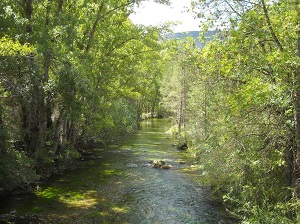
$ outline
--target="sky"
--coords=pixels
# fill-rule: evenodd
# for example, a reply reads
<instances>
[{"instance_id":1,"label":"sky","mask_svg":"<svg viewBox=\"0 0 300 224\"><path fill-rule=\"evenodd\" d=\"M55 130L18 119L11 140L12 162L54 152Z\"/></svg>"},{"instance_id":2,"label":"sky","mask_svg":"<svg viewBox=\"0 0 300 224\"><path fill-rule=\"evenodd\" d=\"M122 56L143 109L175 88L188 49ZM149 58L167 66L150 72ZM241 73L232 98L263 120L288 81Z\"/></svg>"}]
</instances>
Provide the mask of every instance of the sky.
<instances>
[{"instance_id":1,"label":"sky","mask_svg":"<svg viewBox=\"0 0 300 224\"><path fill-rule=\"evenodd\" d=\"M157 4L152 1L144 1L136 10L136 14L130 15L130 18L134 24L142 24L147 26L151 25L155 26L169 21L178 21L182 23L173 28L174 32L199 31L199 27L200 21L196 19L194 19L192 13L185 12L187 6L189 9L190 4L190 0L171 0L172 4L169 6Z\"/></svg>"}]
</instances>

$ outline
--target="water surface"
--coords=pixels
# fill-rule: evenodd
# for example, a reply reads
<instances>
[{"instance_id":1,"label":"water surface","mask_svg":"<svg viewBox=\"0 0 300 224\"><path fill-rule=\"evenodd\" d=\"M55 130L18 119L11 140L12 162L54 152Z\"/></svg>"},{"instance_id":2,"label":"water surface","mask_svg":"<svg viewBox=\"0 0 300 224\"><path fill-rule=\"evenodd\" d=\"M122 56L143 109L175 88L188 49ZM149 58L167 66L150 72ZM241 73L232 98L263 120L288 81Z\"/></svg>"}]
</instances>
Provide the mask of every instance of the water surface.
<instances>
[{"instance_id":1,"label":"water surface","mask_svg":"<svg viewBox=\"0 0 300 224\"><path fill-rule=\"evenodd\" d=\"M176 138L165 134L170 127L170 123L166 120L153 119L142 122L139 131L128 139L110 146L105 149L100 148L93 150L93 154L85 161L86 168L67 172L63 175L50 178L47 182L28 193L19 193L0 201L0 214L14 214L22 219L13 221L16 223L72 223L98 223L175 224L180 223L215 224L231 223L221 205L210 200L210 192L199 183L198 172L191 167L193 162L185 152L179 151L172 145L176 143ZM173 168L166 170L152 168L149 162L155 159L162 160Z\"/></svg>"}]
</instances>

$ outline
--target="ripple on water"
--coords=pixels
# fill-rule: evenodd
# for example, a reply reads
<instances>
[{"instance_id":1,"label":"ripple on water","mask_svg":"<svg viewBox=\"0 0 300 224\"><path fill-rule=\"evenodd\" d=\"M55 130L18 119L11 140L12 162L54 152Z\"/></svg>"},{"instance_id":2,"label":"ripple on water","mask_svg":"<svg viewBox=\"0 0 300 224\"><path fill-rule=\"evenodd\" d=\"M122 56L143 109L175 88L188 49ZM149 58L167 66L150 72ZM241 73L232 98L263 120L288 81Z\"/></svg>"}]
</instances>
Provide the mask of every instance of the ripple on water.
<instances>
[{"instance_id":1,"label":"ripple on water","mask_svg":"<svg viewBox=\"0 0 300 224\"><path fill-rule=\"evenodd\" d=\"M222 223L223 219L218 215L219 211L204 198L201 194L201 190L189 179L185 176L173 170L151 169L137 169L129 171L132 174L127 176L127 180L128 184L124 192L124 196L127 206L131 208L131 212L129 213L127 218L130 222L128 223L173 223L204 223L208 224L213 223Z\"/></svg>"},{"instance_id":2,"label":"ripple on water","mask_svg":"<svg viewBox=\"0 0 300 224\"><path fill-rule=\"evenodd\" d=\"M172 146L174 139L170 138L166 139L164 133L168 124L166 121L159 121L149 122L148 120L146 125L142 125L141 131L130 139L123 143L104 150L96 150L94 163L84 170L63 174L69 178L67 182L59 182L59 176L55 183L55 178L51 179L43 188L54 185L67 194L68 190L84 196L87 190L93 192L90 196L97 204L84 209L70 207L60 207L67 210L65 211L58 210L55 202L48 200L39 209L44 212L39 215L49 218L46 223L89 223L93 224L102 223L159 224L183 224L187 223L200 224L219 224L230 223L222 216L219 207L207 200L207 191L195 183L189 174L185 173L177 167L178 163L173 161L181 160L180 155ZM162 159L174 167L168 170L158 169L154 169L148 166L142 166L154 159ZM35 206L38 202L39 198L32 198L32 200L25 200L11 201L9 209L14 210L22 206L25 207ZM81 187L77 185L73 183L80 183ZM65 206L61 202L59 206ZM20 204L24 201L23 205Z\"/></svg>"}]
</instances>

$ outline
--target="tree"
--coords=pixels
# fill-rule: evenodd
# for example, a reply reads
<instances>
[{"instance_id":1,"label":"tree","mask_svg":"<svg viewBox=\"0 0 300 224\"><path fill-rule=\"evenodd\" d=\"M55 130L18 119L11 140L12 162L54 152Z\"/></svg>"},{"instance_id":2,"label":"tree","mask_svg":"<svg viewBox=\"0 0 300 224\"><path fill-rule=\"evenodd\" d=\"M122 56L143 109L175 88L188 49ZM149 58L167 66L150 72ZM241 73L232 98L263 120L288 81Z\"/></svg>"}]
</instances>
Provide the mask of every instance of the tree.
<instances>
[{"instance_id":1,"label":"tree","mask_svg":"<svg viewBox=\"0 0 300 224\"><path fill-rule=\"evenodd\" d=\"M192 38L187 38L180 40L169 40L166 48L169 50L164 54L165 60L165 72L164 79L161 84L162 88L162 103L167 110L172 112L172 114L175 118L177 128L180 139L180 144L186 143L187 140L186 135L186 127L188 118L187 113L189 102L189 90L194 80L194 72L192 71L196 69L195 62L195 56L198 51Z\"/></svg>"},{"instance_id":2,"label":"tree","mask_svg":"<svg viewBox=\"0 0 300 224\"><path fill-rule=\"evenodd\" d=\"M235 213L241 217L246 215L250 221L273 223L287 219L292 214L296 215L299 208L297 207L299 190L298 170L299 164L298 158L299 152L297 143L298 135L298 74L298 32L297 28L299 10L298 5L291 1L260 1L198 1L193 5L197 10L210 11L203 6L214 7L209 21L220 25L224 22L226 30L222 37L207 45L198 56L198 65L195 86L190 87L187 95L191 96L187 108L192 118L188 122L187 126L190 139L191 150L200 161L203 169L204 178L220 192L225 200L236 208ZM222 17L218 17L220 10L224 12ZM226 12L234 12L233 17Z\"/></svg>"},{"instance_id":3,"label":"tree","mask_svg":"<svg viewBox=\"0 0 300 224\"><path fill-rule=\"evenodd\" d=\"M11 150L24 151L27 156L35 160L37 169L41 172L56 163L62 163L68 160L71 150L76 156L75 149L95 140L100 142L111 136L118 136L121 131L128 131L138 118L136 100L145 99L143 105L151 102L154 106L158 94L157 81L160 71L159 66L154 69L146 66L153 63L158 64L160 45L159 40L162 27L136 27L128 18L129 14L133 12L133 5L139 1L127 0L117 1L113 0L107 1L78 1L50 0L36 1L28 0L16 1L6 0L0 2L0 21L3 26L0 31L2 57L0 59L1 66L0 103L0 124L1 128L0 139L1 152ZM6 122L7 117L12 122ZM145 88L138 86L143 84Z\"/></svg>"}]
</instances>

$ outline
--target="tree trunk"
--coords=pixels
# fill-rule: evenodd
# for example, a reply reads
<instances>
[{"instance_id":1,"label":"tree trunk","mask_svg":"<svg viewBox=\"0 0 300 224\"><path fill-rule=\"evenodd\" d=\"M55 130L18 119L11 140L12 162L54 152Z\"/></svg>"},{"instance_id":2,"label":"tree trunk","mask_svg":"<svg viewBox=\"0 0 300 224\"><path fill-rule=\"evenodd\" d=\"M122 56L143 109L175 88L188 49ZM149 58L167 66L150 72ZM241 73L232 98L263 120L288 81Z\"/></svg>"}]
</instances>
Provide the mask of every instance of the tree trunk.
<instances>
[{"instance_id":1,"label":"tree trunk","mask_svg":"<svg viewBox=\"0 0 300 224\"><path fill-rule=\"evenodd\" d=\"M2 118L3 114L3 108L1 104L0 105L0 153L3 154L6 150L6 146L5 148L6 142L6 135L4 123Z\"/></svg>"},{"instance_id":2,"label":"tree trunk","mask_svg":"<svg viewBox=\"0 0 300 224\"><path fill-rule=\"evenodd\" d=\"M299 157L300 149L300 71L300 66L296 66L294 74L293 87L293 98L294 114L295 132L294 137L295 135L295 144L293 148L293 155L289 155L291 156L289 157L293 159L292 168L293 168L292 173L292 186L295 190L293 193L294 197L298 199L298 195L300 192L300 161ZM297 35L297 55L300 59L300 31L298 28ZM296 1L297 20L299 23L300 16L299 0Z\"/></svg>"},{"instance_id":3,"label":"tree trunk","mask_svg":"<svg viewBox=\"0 0 300 224\"><path fill-rule=\"evenodd\" d=\"M64 118L62 122L63 124L62 129L61 144L61 150L65 150L67 141L67 127L68 121L67 116L64 116Z\"/></svg>"},{"instance_id":4,"label":"tree trunk","mask_svg":"<svg viewBox=\"0 0 300 224\"><path fill-rule=\"evenodd\" d=\"M39 137L38 117L39 116L37 111L36 102L29 102L28 108L29 109L25 111L28 112L29 123L28 132L29 139L29 144L28 148L32 153L37 155L36 152L37 145L37 141Z\"/></svg>"},{"instance_id":5,"label":"tree trunk","mask_svg":"<svg viewBox=\"0 0 300 224\"><path fill-rule=\"evenodd\" d=\"M20 114L21 120L21 125L22 131L24 134L23 139L23 143L26 150L27 151L28 151L30 142L29 137L29 129L28 131L29 125L28 118L27 107L25 105L22 98L20 105L21 103L21 116Z\"/></svg>"},{"instance_id":6,"label":"tree trunk","mask_svg":"<svg viewBox=\"0 0 300 224\"><path fill-rule=\"evenodd\" d=\"M24 140L27 147L27 151L30 151L37 159L38 154L37 150L43 139L40 134L44 127L40 125L41 120L40 119L39 107L40 105L40 90L39 86L40 84L38 79L31 74L27 74L30 80L31 84L31 94L30 99L26 99L22 98L21 100L22 116L21 114L22 120L22 126L25 132L24 136ZM33 4L33 0L22 0L25 17L27 20L27 24L25 30L29 35L29 37L26 41L30 43L33 41L30 36L32 32L32 24ZM29 71L32 72L35 70L34 55L33 53L28 56L28 63Z\"/></svg>"},{"instance_id":7,"label":"tree trunk","mask_svg":"<svg viewBox=\"0 0 300 224\"><path fill-rule=\"evenodd\" d=\"M55 16L57 20L59 18L62 11L64 0L58 0L56 12L56 15Z\"/></svg>"},{"instance_id":8,"label":"tree trunk","mask_svg":"<svg viewBox=\"0 0 300 224\"><path fill-rule=\"evenodd\" d=\"M184 70L182 70L182 77L180 95L179 113L178 116L178 133L180 138L180 136L183 128L184 132L184 141L186 142L187 138L186 140L185 127L185 113L187 101L187 93L186 76L186 71Z\"/></svg>"},{"instance_id":9,"label":"tree trunk","mask_svg":"<svg viewBox=\"0 0 300 224\"><path fill-rule=\"evenodd\" d=\"M69 143L73 146L75 146L76 142L76 127L74 122L72 120L69 125L70 125L69 130L67 133L67 139L71 142Z\"/></svg>"},{"instance_id":10,"label":"tree trunk","mask_svg":"<svg viewBox=\"0 0 300 224\"><path fill-rule=\"evenodd\" d=\"M46 4L47 4L46 7L46 17L45 24L48 25L49 25L50 21L50 16L51 4L52 0L48 0Z\"/></svg>"},{"instance_id":11,"label":"tree trunk","mask_svg":"<svg viewBox=\"0 0 300 224\"><path fill-rule=\"evenodd\" d=\"M46 150L46 139L47 121L46 110L44 100L43 93L40 97L39 104L40 106L38 110L39 110L38 117L38 137L36 146L35 151L35 155L36 161L42 157L39 156L42 156L44 151Z\"/></svg>"},{"instance_id":12,"label":"tree trunk","mask_svg":"<svg viewBox=\"0 0 300 224\"><path fill-rule=\"evenodd\" d=\"M290 189L293 185L293 171L294 163L293 165L294 157L294 149L296 144L295 143L295 139L293 136L289 142L288 147L286 151L286 165L287 163L286 170L286 178L285 176L286 182L286 187L287 185ZM288 202L291 199L292 195L291 193L287 199Z\"/></svg>"},{"instance_id":13,"label":"tree trunk","mask_svg":"<svg viewBox=\"0 0 300 224\"><path fill-rule=\"evenodd\" d=\"M31 21L33 9L32 3L33 5L33 0L23 0L23 6L25 14L26 19L28 20L28 24L26 26L26 31L27 33L31 33L32 31L32 26Z\"/></svg>"},{"instance_id":14,"label":"tree trunk","mask_svg":"<svg viewBox=\"0 0 300 224\"><path fill-rule=\"evenodd\" d=\"M43 75L42 79L40 83L42 86L37 88L37 93L36 91L38 103L38 131L39 129L38 136L37 145L35 151L35 155L36 161L37 161L46 149L46 139L47 127L51 124L51 120L47 120L52 118L51 117L51 107L49 111L50 99L50 95L46 96L48 95L46 94L43 87L49 82L49 73L51 62L51 49L48 44L45 44L46 49L43 53L43 60L44 58L43 67ZM51 6L52 0L48 0L47 2L46 9L45 24L46 28L49 26L50 22L50 16Z\"/></svg>"},{"instance_id":15,"label":"tree trunk","mask_svg":"<svg viewBox=\"0 0 300 224\"><path fill-rule=\"evenodd\" d=\"M63 123L64 111L61 111L58 118L57 119L55 127L54 137L53 142L54 142L53 145L53 151L54 153L53 158L54 160L59 153L60 147L61 147L60 144L60 138L62 125Z\"/></svg>"},{"instance_id":16,"label":"tree trunk","mask_svg":"<svg viewBox=\"0 0 300 224\"><path fill-rule=\"evenodd\" d=\"M295 190L294 195L294 197L298 198L298 194L300 193L300 168L299 164L300 164L299 158L300 146L300 104L299 106L300 98L300 82L299 77L300 79L300 74L296 74L295 77L295 84L293 98L294 112L295 132L294 137L295 135L295 142L292 153L294 155L288 155L293 159L292 168L292 186Z\"/></svg>"}]
</instances>

